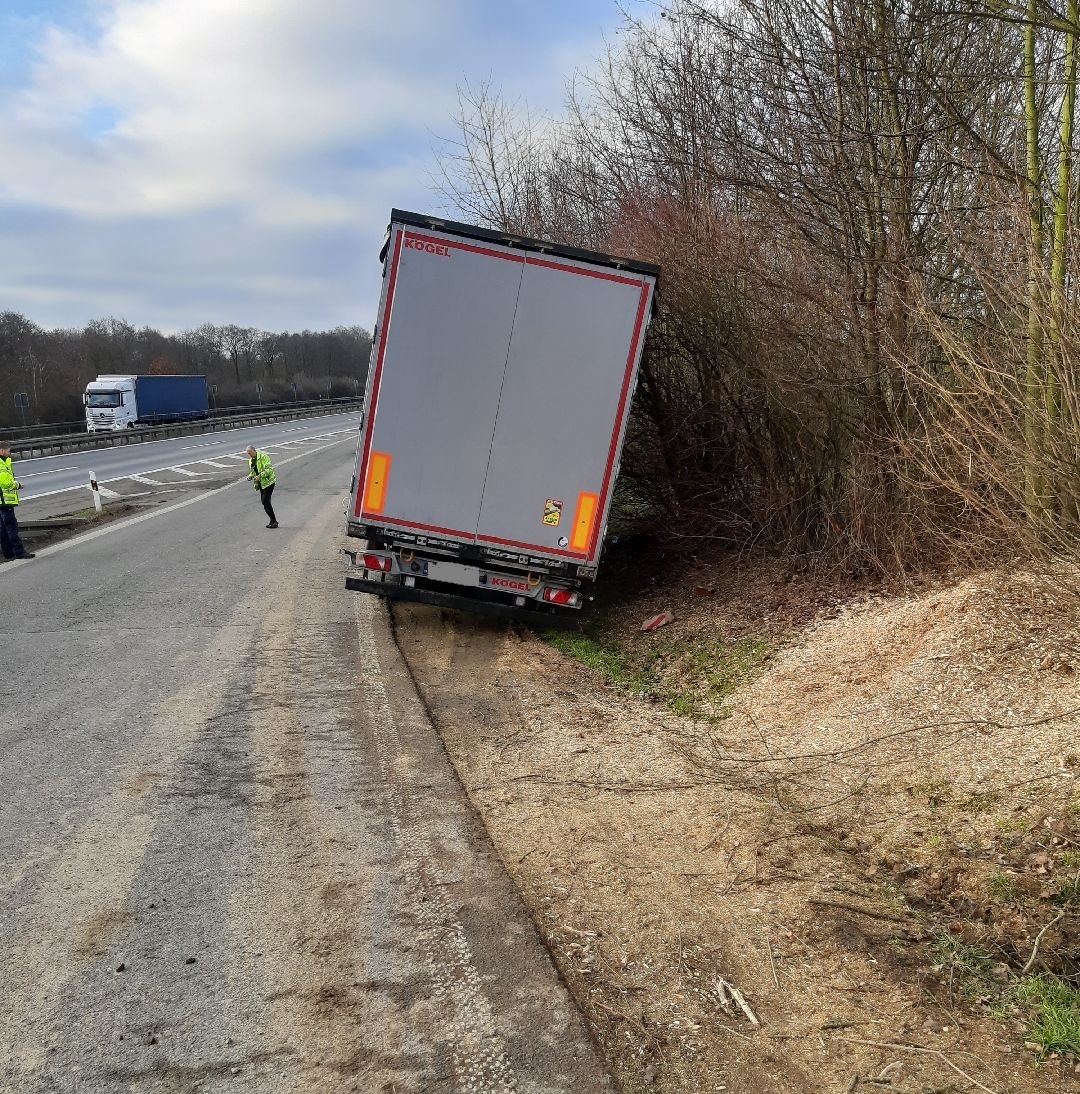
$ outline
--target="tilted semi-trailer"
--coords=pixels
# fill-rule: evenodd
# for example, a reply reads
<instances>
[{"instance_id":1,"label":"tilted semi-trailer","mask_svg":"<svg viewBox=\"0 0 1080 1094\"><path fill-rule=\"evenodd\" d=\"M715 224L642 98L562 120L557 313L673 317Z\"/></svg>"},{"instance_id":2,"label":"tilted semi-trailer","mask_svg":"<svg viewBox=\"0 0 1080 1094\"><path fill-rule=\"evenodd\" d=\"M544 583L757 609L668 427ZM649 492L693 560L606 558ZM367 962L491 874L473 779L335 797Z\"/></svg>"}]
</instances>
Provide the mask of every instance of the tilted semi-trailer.
<instances>
[{"instance_id":1,"label":"tilted semi-trailer","mask_svg":"<svg viewBox=\"0 0 1080 1094\"><path fill-rule=\"evenodd\" d=\"M568 615L581 606L583 584L596 576L658 271L647 264L394 210L383 250L383 281L347 522L348 535L367 541L350 555L346 587L388 597L429 602L512 616Z\"/></svg>"}]
</instances>

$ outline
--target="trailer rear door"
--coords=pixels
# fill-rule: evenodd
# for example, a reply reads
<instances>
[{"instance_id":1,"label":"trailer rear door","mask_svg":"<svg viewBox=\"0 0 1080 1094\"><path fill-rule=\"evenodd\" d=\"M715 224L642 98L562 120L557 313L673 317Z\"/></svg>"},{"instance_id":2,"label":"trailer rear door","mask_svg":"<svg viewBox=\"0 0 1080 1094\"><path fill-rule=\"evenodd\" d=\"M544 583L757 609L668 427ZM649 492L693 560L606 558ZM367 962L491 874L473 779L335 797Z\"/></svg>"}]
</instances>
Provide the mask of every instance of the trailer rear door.
<instances>
[{"instance_id":1,"label":"trailer rear door","mask_svg":"<svg viewBox=\"0 0 1080 1094\"><path fill-rule=\"evenodd\" d=\"M596 557L630 399L630 392L649 307L653 280L568 260L528 255L523 275L477 531L478 541L527 548L534 552L587 561Z\"/></svg>"},{"instance_id":2,"label":"trailer rear door","mask_svg":"<svg viewBox=\"0 0 1080 1094\"><path fill-rule=\"evenodd\" d=\"M475 535L524 260L523 255L466 243L435 232L397 227L394 234L378 349L355 511L364 520L472 540Z\"/></svg>"}]
</instances>

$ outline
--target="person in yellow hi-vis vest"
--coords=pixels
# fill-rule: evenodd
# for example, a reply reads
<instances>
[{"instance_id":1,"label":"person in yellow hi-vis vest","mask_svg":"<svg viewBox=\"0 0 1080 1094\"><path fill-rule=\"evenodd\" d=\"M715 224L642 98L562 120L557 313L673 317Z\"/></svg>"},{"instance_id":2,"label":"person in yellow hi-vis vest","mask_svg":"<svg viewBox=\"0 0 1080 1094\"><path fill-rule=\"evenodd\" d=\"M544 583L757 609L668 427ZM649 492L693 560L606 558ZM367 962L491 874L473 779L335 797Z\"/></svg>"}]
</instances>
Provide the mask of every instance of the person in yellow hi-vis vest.
<instances>
[{"instance_id":1,"label":"person in yellow hi-vis vest","mask_svg":"<svg viewBox=\"0 0 1080 1094\"><path fill-rule=\"evenodd\" d=\"M271 501L272 495L276 481L276 476L269 455L264 452L258 452L254 446L250 446L246 449L246 453L249 458L249 478L259 491L263 507L269 519L267 529L275 529L279 527Z\"/></svg>"},{"instance_id":2,"label":"person in yellow hi-vis vest","mask_svg":"<svg viewBox=\"0 0 1080 1094\"><path fill-rule=\"evenodd\" d=\"M0 552L6 560L35 558L34 554L26 551L21 539L16 513L21 485L15 478L13 471L10 444L5 441L0 441Z\"/></svg>"}]
</instances>

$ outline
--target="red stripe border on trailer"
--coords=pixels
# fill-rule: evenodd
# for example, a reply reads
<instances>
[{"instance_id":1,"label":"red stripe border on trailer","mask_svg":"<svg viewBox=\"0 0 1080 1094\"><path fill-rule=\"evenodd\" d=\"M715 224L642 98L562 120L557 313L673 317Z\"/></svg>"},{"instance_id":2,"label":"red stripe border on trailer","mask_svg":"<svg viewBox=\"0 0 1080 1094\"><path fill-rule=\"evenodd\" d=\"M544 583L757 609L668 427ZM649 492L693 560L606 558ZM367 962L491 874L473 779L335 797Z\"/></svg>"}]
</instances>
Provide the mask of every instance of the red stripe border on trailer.
<instances>
[{"instance_id":1,"label":"red stripe border on trailer","mask_svg":"<svg viewBox=\"0 0 1080 1094\"><path fill-rule=\"evenodd\" d=\"M598 518L595 523L588 553L590 560L595 558L599 539L603 526L609 500L609 494L619 440L623 432L624 420L631 382L642 336L645 316L651 289L650 281L641 281L641 294L632 342L629 354L605 472L598 510Z\"/></svg>"},{"instance_id":2,"label":"red stripe border on trailer","mask_svg":"<svg viewBox=\"0 0 1080 1094\"><path fill-rule=\"evenodd\" d=\"M389 277L384 321L372 389L371 404L368 411L362 460L358 479L356 499L354 506L354 515L361 518L366 479L369 468L369 457L373 434L384 361L392 315L393 299L404 232L399 230L396 239Z\"/></svg>"},{"instance_id":3,"label":"red stripe border on trailer","mask_svg":"<svg viewBox=\"0 0 1080 1094\"><path fill-rule=\"evenodd\" d=\"M462 540L467 543L475 541L517 548L528 551L536 555L550 555L582 560L587 556L582 552L575 552L552 548L537 544L527 543L480 535L462 530L446 528L374 513L364 512L358 515L372 523L385 526L392 531L393 527L403 527L445 535Z\"/></svg>"},{"instance_id":4,"label":"red stripe border on trailer","mask_svg":"<svg viewBox=\"0 0 1080 1094\"><path fill-rule=\"evenodd\" d=\"M629 278L625 276L587 269L580 267L546 260L527 257L525 261L527 265L557 270L563 272L569 272L593 278L614 282L619 284L637 286L642 284L641 277Z\"/></svg>"}]
</instances>

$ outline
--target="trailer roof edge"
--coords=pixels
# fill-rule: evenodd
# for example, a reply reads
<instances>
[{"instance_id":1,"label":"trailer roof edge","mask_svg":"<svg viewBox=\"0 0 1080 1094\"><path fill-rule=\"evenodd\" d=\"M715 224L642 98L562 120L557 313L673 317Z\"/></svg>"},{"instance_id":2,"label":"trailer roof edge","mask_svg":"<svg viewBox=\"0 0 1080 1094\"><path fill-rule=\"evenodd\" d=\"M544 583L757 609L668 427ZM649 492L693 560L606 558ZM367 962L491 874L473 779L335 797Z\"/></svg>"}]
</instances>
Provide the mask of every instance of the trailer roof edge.
<instances>
[{"instance_id":1,"label":"trailer roof edge","mask_svg":"<svg viewBox=\"0 0 1080 1094\"><path fill-rule=\"evenodd\" d=\"M391 221L425 229L445 231L486 242L584 261L612 268L659 277L662 269L654 264L552 242L474 226L440 217L395 209L391 213Z\"/></svg>"}]
</instances>

